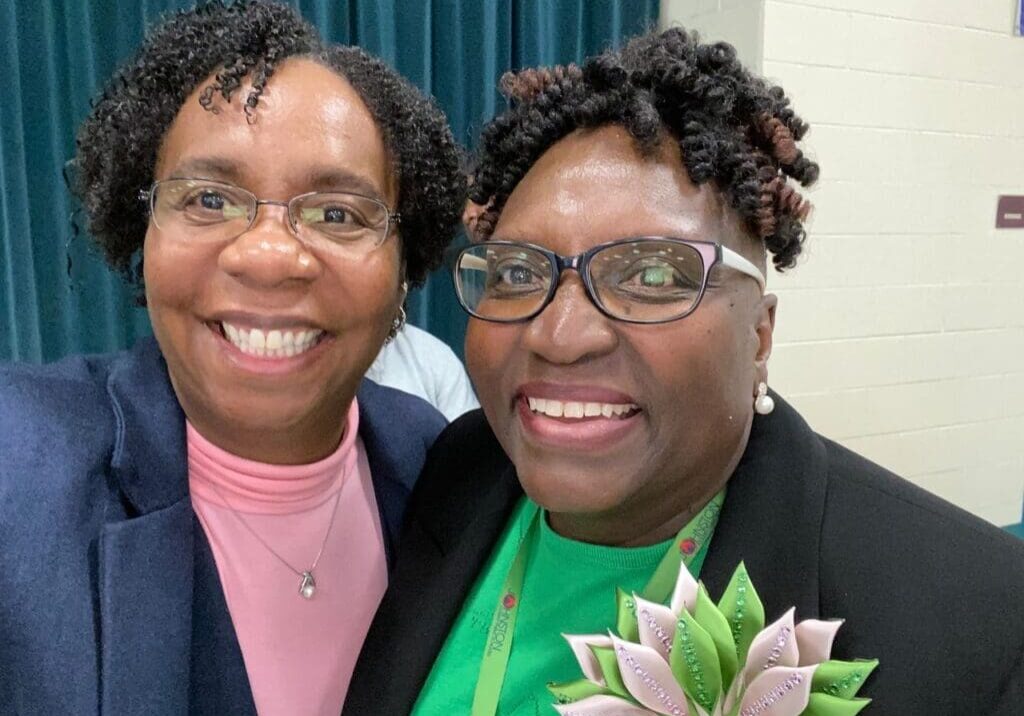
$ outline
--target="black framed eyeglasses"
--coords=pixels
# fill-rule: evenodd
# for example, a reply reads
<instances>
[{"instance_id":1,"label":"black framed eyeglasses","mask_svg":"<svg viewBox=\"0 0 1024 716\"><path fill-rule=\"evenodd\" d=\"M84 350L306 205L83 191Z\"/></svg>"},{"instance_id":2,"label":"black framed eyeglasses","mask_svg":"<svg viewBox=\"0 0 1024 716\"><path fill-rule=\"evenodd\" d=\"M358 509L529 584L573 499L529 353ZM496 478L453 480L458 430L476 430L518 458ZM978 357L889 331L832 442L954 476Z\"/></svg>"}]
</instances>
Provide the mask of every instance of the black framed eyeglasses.
<instances>
[{"instance_id":1,"label":"black framed eyeglasses","mask_svg":"<svg viewBox=\"0 0 1024 716\"><path fill-rule=\"evenodd\" d=\"M459 302L470 315L483 320L506 323L528 321L541 313L554 298L563 271L570 269L579 272L589 299L607 317L631 323L654 324L681 319L695 310L704 294L711 269L719 263L755 279L763 292L766 280L756 266L733 250L714 242L650 236L621 239L596 246L576 256L563 256L535 244L506 241L488 241L466 247L455 256L453 277Z\"/></svg>"},{"instance_id":2,"label":"black framed eyeglasses","mask_svg":"<svg viewBox=\"0 0 1024 716\"><path fill-rule=\"evenodd\" d=\"M262 200L250 191L226 182L197 178L170 178L154 182L149 190L141 192L140 199L148 202L152 220L158 228L188 241L230 241L248 231L255 222L259 205L276 205L286 207L289 227L306 244L361 250L369 250L381 245L389 236L391 227L400 223L400 216L376 198L345 192L310 192L296 196L287 201Z\"/></svg>"}]
</instances>

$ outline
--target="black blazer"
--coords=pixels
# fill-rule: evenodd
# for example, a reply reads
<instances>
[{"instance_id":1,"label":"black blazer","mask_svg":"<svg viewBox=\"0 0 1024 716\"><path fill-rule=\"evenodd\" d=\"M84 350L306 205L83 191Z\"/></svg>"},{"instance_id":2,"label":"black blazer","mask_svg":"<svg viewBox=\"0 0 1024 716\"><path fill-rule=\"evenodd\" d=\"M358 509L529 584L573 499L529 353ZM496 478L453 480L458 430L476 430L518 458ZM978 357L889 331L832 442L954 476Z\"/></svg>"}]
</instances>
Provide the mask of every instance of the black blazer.
<instances>
[{"instance_id":1,"label":"black blazer","mask_svg":"<svg viewBox=\"0 0 1024 716\"><path fill-rule=\"evenodd\" d=\"M727 498L700 577L717 599L739 561L744 560L763 601L769 623L793 605L799 618L845 618L833 650L833 659L878 658L881 663L859 694L875 700L866 712L874 716L955 714L1018 715L1024 713L1024 543L813 432L790 406L777 397L774 414L755 418L747 451L729 482ZM410 712L468 592L522 494L514 470L479 410L451 424L431 450L425 470L413 494L391 584L366 639L342 716L400 716Z\"/></svg>"}]
</instances>

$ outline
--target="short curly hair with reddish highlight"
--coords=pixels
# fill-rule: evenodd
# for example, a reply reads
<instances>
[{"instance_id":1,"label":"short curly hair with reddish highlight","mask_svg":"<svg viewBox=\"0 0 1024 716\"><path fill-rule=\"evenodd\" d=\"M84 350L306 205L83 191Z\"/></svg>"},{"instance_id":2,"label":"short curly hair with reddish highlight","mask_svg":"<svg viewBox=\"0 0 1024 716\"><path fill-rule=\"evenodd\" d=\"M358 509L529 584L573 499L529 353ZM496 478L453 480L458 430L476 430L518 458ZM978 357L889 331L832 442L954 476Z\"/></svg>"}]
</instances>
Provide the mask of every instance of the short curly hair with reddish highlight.
<instances>
[{"instance_id":1,"label":"short curly hair with reddish highlight","mask_svg":"<svg viewBox=\"0 0 1024 716\"><path fill-rule=\"evenodd\" d=\"M748 71L738 60L734 48L726 43L703 44L696 33L675 28L634 38L619 50L609 50L588 60L582 65L527 69L503 76L501 86L511 106L485 126L470 189L471 201L487 208L475 220L474 232L483 239L490 235L511 192L545 151L574 130L612 124L624 126L645 153L651 152L666 131L679 143L685 168L695 185L713 181L753 235L761 239L779 271L793 266L805 240L804 222L811 208L792 182L806 187L816 182L820 168L797 146L809 127L794 112L784 91Z\"/></svg>"}]
</instances>

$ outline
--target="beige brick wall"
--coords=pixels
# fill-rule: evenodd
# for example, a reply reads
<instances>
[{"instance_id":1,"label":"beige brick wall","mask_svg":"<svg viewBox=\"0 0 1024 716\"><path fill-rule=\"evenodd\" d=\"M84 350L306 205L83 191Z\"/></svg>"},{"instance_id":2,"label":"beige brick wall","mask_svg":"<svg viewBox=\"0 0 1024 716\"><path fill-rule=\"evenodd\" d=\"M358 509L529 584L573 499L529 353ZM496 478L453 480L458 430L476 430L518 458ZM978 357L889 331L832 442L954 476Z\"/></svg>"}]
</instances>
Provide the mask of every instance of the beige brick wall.
<instances>
[{"instance_id":1,"label":"beige brick wall","mask_svg":"<svg viewBox=\"0 0 1024 716\"><path fill-rule=\"evenodd\" d=\"M664 0L662 20L700 28L708 38L738 42L742 57L786 88L799 112L814 126L805 143L823 167L820 185L810 194L815 206L805 258L791 274L769 278L780 299L771 381L823 433L996 524L1019 523L1024 495L1024 231L993 229L997 195L1024 192L1024 38L1012 36L1015 0ZM750 22L760 22L758 41L751 40Z\"/></svg>"},{"instance_id":2,"label":"beige brick wall","mask_svg":"<svg viewBox=\"0 0 1024 716\"><path fill-rule=\"evenodd\" d=\"M709 39L726 39L735 46L742 61L753 67L761 67L764 32L764 0L662 0L660 7L660 23L663 28L674 23L687 27L700 29Z\"/></svg>"}]
</instances>

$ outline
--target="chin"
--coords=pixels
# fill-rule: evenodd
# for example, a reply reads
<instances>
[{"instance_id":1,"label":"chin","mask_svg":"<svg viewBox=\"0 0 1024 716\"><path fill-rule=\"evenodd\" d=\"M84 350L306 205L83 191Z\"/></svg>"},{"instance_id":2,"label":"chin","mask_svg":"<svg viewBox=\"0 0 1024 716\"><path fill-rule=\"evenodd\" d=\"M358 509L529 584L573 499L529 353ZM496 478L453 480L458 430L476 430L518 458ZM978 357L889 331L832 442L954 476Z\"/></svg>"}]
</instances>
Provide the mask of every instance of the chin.
<instances>
[{"instance_id":1,"label":"chin","mask_svg":"<svg viewBox=\"0 0 1024 716\"><path fill-rule=\"evenodd\" d=\"M312 406L308 404L298 405L284 403L280 397L264 395L249 395L242 400L238 400L244 393L229 400L211 406L213 412L232 425L234 431L276 432L285 431L301 422L313 412Z\"/></svg>"},{"instance_id":2,"label":"chin","mask_svg":"<svg viewBox=\"0 0 1024 716\"><path fill-rule=\"evenodd\" d=\"M521 485L529 498L548 512L572 514L596 514L612 512L626 501L627 496L620 478L604 477L590 473L547 471L527 471L519 474Z\"/></svg>"}]
</instances>

